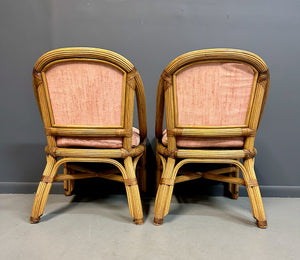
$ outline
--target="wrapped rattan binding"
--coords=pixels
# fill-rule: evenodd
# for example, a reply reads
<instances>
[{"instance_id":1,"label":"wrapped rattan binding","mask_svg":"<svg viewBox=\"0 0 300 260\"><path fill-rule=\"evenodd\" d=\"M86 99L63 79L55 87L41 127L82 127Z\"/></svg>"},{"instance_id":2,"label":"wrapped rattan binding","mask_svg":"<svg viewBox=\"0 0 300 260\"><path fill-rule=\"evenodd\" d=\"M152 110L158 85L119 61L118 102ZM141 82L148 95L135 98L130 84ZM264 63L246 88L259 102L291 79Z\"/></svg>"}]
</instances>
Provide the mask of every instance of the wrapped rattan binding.
<instances>
[{"instance_id":1,"label":"wrapped rattan binding","mask_svg":"<svg viewBox=\"0 0 300 260\"><path fill-rule=\"evenodd\" d=\"M127 186L137 185L138 183L136 178L131 178L133 179L124 179L124 183L126 187Z\"/></svg>"}]
</instances>

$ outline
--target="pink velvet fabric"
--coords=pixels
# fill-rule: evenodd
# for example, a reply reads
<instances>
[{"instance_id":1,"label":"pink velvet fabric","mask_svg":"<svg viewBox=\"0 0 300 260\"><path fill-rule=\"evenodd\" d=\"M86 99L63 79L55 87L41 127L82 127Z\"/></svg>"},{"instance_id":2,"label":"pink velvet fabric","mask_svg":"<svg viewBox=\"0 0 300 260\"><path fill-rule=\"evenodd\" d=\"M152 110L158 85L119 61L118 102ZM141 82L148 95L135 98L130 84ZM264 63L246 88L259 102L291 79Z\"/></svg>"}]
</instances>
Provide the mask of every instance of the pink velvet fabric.
<instances>
[{"instance_id":1,"label":"pink velvet fabric","mask_svg":"<svg viewBox=\"0 0 300 260\"><path fill-rule=\"evenodd\" d=\"M252 68L242 63L207 63L203 64L197 64L187 68L179 72L176 77L176 85L178 116L178 124L184 126L184 125L195 126L216 126L239 125L245 124L254 78L254 72Z\"/></svg>"},{"instance_id":2,"label":"pink velvet fabric","mask_svg":"<svg viewBox=\"0 0 300 260\"><path fill-rule=\"evenodd\" d=\"M122 138L108 138L100 137L102 138L86 137L58 137L56 138L57 146L60 147L79 147L100 148L122 148ZM135 147L139 145L140 141L140 139L139 130L133 127L132 142L132 146Z\"/></svg>"},{"instance_id":3,"label":"pink velvet fabric","mask_svg":"<svg viewBox=\"0 0 300 260\"><path fill-rule=\"evenodd\" d=\"M123 72L108 64L96 62L84 61L67 61L69 62L55 64L47 70L45 74L47 82L52 109L54 117L55 124L60 125L84 125L97 126L120 126L121 122L123 79Z\"/></svg>"},{"instance_id":4,"label":"pink velvet fabric","mask_svg":"<svg viewBox=\"0 0 300 260\"><path fill-rule=\"evenodd\" d=\"M221 138L201 138L181 137L177 137L177 141L176 143L178 147L183 148L235 148L233 147L239 148L243 147L244 143L244 139L243 137ZM165 129L163 132L162 142L166 147L168 144L167 133Z\"/></svg>"}]
</instances>

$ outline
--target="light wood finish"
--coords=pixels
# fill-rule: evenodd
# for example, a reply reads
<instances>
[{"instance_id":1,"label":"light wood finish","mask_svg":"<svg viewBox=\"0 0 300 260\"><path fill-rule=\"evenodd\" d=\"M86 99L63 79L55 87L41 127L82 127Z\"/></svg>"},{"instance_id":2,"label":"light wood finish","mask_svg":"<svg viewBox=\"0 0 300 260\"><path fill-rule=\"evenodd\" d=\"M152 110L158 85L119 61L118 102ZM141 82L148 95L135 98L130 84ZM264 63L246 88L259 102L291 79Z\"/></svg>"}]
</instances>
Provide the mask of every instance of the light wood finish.
<instances>
[{"instance_id":1,"label":"light wood finish","mask_svg":"<svg viewBox=\"0 0 300 260\"><path fill-rule=\"evenodd\" d=\"M234 199L238 199L239 195L239 184L237 183L229 183L228 186L229 191L231 195L231 198ZM229 176L232 177L239 178L239 172L240 172L239 168L236 167L234 172L229 172ZM243 183L242 185L244 185Z\"/></svg>"},{"instance_id":2,"label":"light wood finish","mask_svg":"<svg viewBox=\"0 0 300 260\"><path fill-rule=\"evenodd\" d=\"M52 183L58 181L64 181L65 194L70 196L74 187L74 180L85 178L99 177L117 181L124 183L127 195L129 207L129 211L136 224L143 224L143 215L138 181L143 192L146 190L146 172L145 168L146 156L146 145L147 131L145 98L142 80L138 72L130 62L120 55L111 51L102 49L83 47L77 48L67 48L57 49L49 52L40 57L34 67L33 72L33 83L35 95L44 125L48 144L45 150L47 155L47 164L36 194L30 219L31 223L38 223L43 213ZM122 117L122 126L91 126L55 125L52 114L51 103L48 97L47 84L44 74L46 70L54 64L65 62L70 60L94 62L102 62L106 64L110 64L124 72L124 83ZM56 142L56 136L95 137L121 137L123 140L123 147L119 149L105 149L65 148L57 147ZM132 148L132 129L134 101L136 95L141 143L136 147ZM73 163L104 163L113 165L115 169L99 172L83 166ZM57 175L57 170L60 165L64 165L64 174ZM139 181L136 177L136 171L138 168L138 173Z\"/></svg>"},{"instance_id":3,"label":"light wood finish","mask_svg":"<svg viewBox=\"0 0 300 260\"><path fill-rule=\"evenodd\" d=\"M64 192L66 196L68 196L72 195L72 192L74 188L75 184L75 180L71 178L69 179L64 180ZM73 170L69 168L67 164L65 164L64 167L64 175L63 177L67 178L73 176L74 172Z\"/></svg>"},{"instance_id":4,"label":"light wood finish","mask_svg":"<svg viewBox=\"0 0 300 260\"><path fill-rule=\"evenodd\" d=\"M156 175L157 191L154 214L155 212L154 224L159 225L163 223L163 219L168 213L174 185L176 183L202 178L230 183L229 188L232 198L238 199L238 185L245 185L247 189L254 217L257 221L257 226L261 228L266 228L267 224L259 188L254 169L254 158L256 154L256 150L254 147L255 136L261 119L267 96L269 87L269 74L268 67L261 58L251 52L232 49L209 49L190 52L182 55L173 60L165 69L160 78L157 91L156 120L155 131L157 139L157 148L156 152L157 166ZM185 127L177 125L177 114L175 93L176 73L182 69L200 62L236 62L245 64L250 66L255 73L251 98L248 109L245 125L229 126L189 126ZM243 149L202 149L177 148L176 141L177 137L192 137L196 138L241 137L245 138ZM201 172L192 173L189 171L178 171L186 163L201 163L228 164L229 167L203 173ZM166 119L168 143L166 148L161 142L163 127L163 121L164 109L166 109ZM243 178L238 177L241 170ZM239 161L243 159L243 164Z\"/></svg>"}]
</instances>

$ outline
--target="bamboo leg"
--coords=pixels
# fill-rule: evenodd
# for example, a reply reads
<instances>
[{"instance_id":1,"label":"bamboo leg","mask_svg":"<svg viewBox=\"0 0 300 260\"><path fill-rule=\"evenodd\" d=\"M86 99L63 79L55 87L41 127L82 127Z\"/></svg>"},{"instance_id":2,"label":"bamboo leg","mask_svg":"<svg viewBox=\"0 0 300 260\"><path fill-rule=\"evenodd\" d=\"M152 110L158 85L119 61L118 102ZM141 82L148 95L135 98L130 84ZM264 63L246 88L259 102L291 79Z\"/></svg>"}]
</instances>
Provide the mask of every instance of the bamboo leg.
<instances>
[{"instance_id":1,"label":"bamboo leg","mask_svg":"<svg viewBox=\"0 0 300 260\"><path fill-rule=\"evenodd\" d=\"M265 215L262 199L256 176L254 169L254 159L246 159L248 160L244 160L244 165L249 175L250 180L245 183L248 183L247 188L247 189L252 207L253 213L254 218L257 220L257 226L261 228L266 228L267 226L267 221Z\"/></svg>"},{"instance_id":2,"label":"bamboo leg","mask_svg":"<svg viewBox=\"0 0 300 260\"><path fill-rule=\"evenodd\" d=\"M48 183L43 181L41 181L37 190L32 210L32 213L30 218L30 222L33 223L38 223L40 220L41 215L43 214L46 203L52 183ZM55 158L49 155L47 157L47 164L43 173L43 177L50 176L48 177L52 177L56 174L53 172L53 168L56 162Z\"/></svg>"},{"instance_id":3,"label":"bamboo leg","mask_svg":"<svg viewBox=\"0 0 300 260\"><path fill-rule=\"evenodd\" d=\"M64 193L67 197L68 196L72 195L72 192L74 188L75 181L73 180L68 180L64 181ZM64 165L64 174L70 174L74 173L74 171L70 169L68 169L67 164L66 162Z\"/></svg>"},{"instance_id":4,"label":"bamboo leg","mask_svg":"<svg viewBox=\"0 0 300 260\"><path fill-rule=\"evenodd\" d=\"M238 199L239 195L239 185L237 184L229 183L229 191L231 194L231 198L234 199ZM229 176L238 178L239 176L239 171L240 171L238 167L236 167L236 171L234 173L230 173Z\"/></svg>"},{"instance_id":5,"label":"bamboo leg","mask_svg":"<svg viewBox=\"0 0 300 260\"><path fill-rule=\"evenodd\" d=\"M157 151L156 154L156 165L155 180L155 188L157 192L159 186L162 173L162 165L160 157L159 158Z\"/></svg>"},{"instance_id":6,"label":"bamboo leg","mask_svg":"<svg viewBox=\"0 0 300 260\"><path fill-rule=\"evenodd\" d=\"M140 163L141 165L138 171L138 181L140 189L142 192L146 192L147 186L147 182L146 163L146 148L144 152L144 153L140 160Z\"/></svg>"},{"instance_id":7,"label":"bamboo leg","mask_svg":"<svg viewBox=\"0 0 300 260\"><path fill-rule=\"evenodd\" d=\"M174 181L173 184L171 182L175 180L176 179L172 177L175 163L175 159L171 158L168 158L165 170L163 171L161 183L159 185L156 197L154 213L155 215L154 220L154 224L157 225L161 225L163 222L163 218L168 212L170 204L170 203L173 190ZM162 183L163 178L166 182L170 181L170 183L171 184L166 183Z\"/></svg>"},{"instance_id":8,"label":"bamboo leg","mask_svg":"<svg viewBox=\"0 0 300 260\"><path fill-rule=\"evenodd\" d=\"M131 215L134 219L135 224L139 225L144 223L143 214L139 189L136 179L136 175L134 169L132 159L131 157L127 157L124 161L125 168L127 176L123 176L126 189L129 207L129 210Z\"/></svg>"}]
</instances>

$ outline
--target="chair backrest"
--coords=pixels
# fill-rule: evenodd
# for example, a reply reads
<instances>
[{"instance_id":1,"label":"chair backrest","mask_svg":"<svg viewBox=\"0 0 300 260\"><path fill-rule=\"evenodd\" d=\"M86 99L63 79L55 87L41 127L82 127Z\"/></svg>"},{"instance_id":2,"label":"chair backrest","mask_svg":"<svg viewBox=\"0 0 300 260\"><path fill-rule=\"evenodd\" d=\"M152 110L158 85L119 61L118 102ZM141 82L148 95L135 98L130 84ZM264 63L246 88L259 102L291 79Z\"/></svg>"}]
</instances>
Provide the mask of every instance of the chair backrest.
<instances>
[{"instance_id":1,"label":"chair backrest","mask_svg":"<svg viewBox=\"0 0 300 260\"><path fill-rule=\"evenodd\" d=\"M40 57L34 67L33 76L34 90L45 127L47 136L74 136L97 137L116 137L131 138L133 116L134 96L136 91L138 108L140 129L142 138L146 138L146 128L145 99L143 87L139 74L132 64L126 59L120 55L111 51L94 48L66 48L54 50L47 53ZM48 142L55 146L55 142L50 141L48 137Z\"/></svg>"},{"instance_id":2,"label":"chair backrest","mask_svg":"<svg viewBox=\"0 0 300 260\"><path fill-rule=\"evenodd\" d=\"M177 112L177 126L224 126L245 125L247 114L252 92L255 73L251 67L241 63L223 62L214 62L212 63L198 63L187 66L174 74L174 80L175 108Z\"/></svg>"},{"instance_id":3,"label":"chair backrest","mask_svg":"<svg viewBox=\"0 0 300 260\"><path fill-rule=\"evenodd\" d=\"M50 66L45 72L45 78L49 96L49 102L53 115L53 121L54 125L66 125L109 126L121 127L124 110L124 94L126 81L126 73L119 68L109 63L90 61L63 61Z\"/></svg>"},{"instance_id":4,"label":"chair backrest","mask_svg":"<svg viewBox=\"0 0 300 260\"><path fill-rule=\"evenodd\" d=\"M162 119L158 116L163 114L164 102L166 105L166 117L168 136L205 137L223 137L255 135L262 113L265 103L269 85L269 76L268 69L264 61L255 54L245 51L230 49L210 49L190 52L182 55L171 62L166 68L162 74L159 83L157 96L156 135L159 139L162 134ZM214 129L214 133L210 130Z\"/></svg>"}]
</instances>

